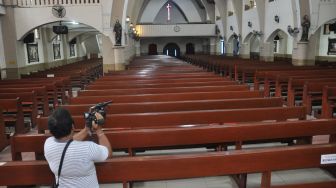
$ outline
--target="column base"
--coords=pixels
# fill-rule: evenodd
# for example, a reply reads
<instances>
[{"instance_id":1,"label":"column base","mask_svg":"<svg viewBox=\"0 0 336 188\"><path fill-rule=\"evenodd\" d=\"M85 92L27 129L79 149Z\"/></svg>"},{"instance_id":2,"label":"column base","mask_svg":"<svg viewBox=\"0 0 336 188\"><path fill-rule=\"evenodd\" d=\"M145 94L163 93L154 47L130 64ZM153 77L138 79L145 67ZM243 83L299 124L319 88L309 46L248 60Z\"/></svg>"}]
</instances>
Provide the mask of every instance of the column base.
<instances>
[{"instance_id":1,"label":"column base","mask_svg":"<svg viewBox=\"0 0 336 188\"><path fill-rule=\"evenodd\" d=\"M114 71L121 71L125 70L125 65L123 64L103 64L103 72L106 73Z\"/></svg>"},{"instance_id":2,"label":"column base","mask_svg":"<svg viewBox=\"0 0 336 188\"><path fill-rule=\"evenodd\" d=\"M109 71L114 71L115 69L115 64L103 64L103 72L106 73L111 72Z\"/></svg>"},{"instance_id":3,"label":"column base","mask_svg":"<svg viewBox=\"0 0 336 188\"><path fill-rule=\"evenodd\" d=\"M297 66L314 66L315 64L315 60L306 60L292 59L292 65Z\"/></svg>"},{"instance_id":4,"label":"column base","mask_svg":"<svg viewBox=\"0 0 336 188\"><path fill-rule=\"evenodd\" d=\"M274 56L260 56L260 60L262 61L269 62L274 62Z\"/></svg>"},{"instance_id":5,"label":"column base","mask_svg":"<svg viewBox=\"0 0 336 188\"><path fill-rule=\"evenodd\" d=\"M125 70L125 64L115 64L115 71L121 71Z\"/></svg>"},{"instance_id":6,"label":"column base","mask_svg":"<svg viewBox=\"0 0 336 188\"><path fill-rule=\"evenodd\" d=\"M240 56L239 54L240 58L245 59L250 59L250 55L248 54L240 54Z\"/></svg>"},{"instance_id":7,"label":"column base","mask_svg":"<svg viewBox=\"0 0 336 188\"><path fill-rule=\"evenodd\" d=\"M19 69L17 68L4 68L6 69L2 69L1 72L1 77L3 78L0 78L1 79L19 79L20 77L19 73Z\"/></svg>"}]
</instances>

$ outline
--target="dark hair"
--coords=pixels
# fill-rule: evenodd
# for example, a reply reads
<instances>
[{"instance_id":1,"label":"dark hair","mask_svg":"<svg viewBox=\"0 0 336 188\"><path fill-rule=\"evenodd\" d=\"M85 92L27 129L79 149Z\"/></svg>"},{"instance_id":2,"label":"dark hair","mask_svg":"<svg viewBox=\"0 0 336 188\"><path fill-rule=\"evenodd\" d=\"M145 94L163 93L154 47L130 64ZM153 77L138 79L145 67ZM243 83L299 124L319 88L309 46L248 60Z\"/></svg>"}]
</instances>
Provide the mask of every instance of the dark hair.
<instances>
[{"instance_id":1,"label":"dark hair","mask_svg":"<svg viewBox=\"0 0 336 188\"><path fill-rule=\"evenodd\" d=\"M70 134L71 133L73 124L73 120L69 111L63 108L57 108L48 118L48 127L52 135L57 139L61 138Z\"/></svg>"}]
</instances>

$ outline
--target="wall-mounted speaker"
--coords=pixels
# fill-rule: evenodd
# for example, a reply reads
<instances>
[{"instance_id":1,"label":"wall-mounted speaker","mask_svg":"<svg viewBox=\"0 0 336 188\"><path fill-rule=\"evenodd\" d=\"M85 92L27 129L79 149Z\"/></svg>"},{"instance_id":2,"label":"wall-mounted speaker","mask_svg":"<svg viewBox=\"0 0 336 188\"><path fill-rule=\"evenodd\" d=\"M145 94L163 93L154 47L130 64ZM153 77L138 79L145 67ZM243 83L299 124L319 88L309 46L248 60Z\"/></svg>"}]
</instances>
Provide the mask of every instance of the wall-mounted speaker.
<instances>
[{"instance_id":1,"label":"wall-mounted speaker","mask_svg":"<svg viewBox=\"0 0 336 188\"><path fill-rule=\"evenodd\" d=\"M59 26L53 26L53 32L56 34L68 34L68 27L66 26L61 25Z\"/></svg>"},{"instance_id":2,"label":"wall-mounted speaker","mask_svg":"<svg viewBox=\"0 0 336 188\"><path fill-rule=\"evenodd\" d=\"M73 39L68 43L71 44L76 44L77 42L75 37L74 39Z\"/></svg>"},{"instance_id":3,"label":"wall-mounted speaker","mask_svg":"<svg viewBox=\"0 0 336 188\"><path fill-rule=\"evenodd\" d=\"M29 33L23 40L24 43L34 43L35 42L34 33Z\"/></svg>"}]
</instances>

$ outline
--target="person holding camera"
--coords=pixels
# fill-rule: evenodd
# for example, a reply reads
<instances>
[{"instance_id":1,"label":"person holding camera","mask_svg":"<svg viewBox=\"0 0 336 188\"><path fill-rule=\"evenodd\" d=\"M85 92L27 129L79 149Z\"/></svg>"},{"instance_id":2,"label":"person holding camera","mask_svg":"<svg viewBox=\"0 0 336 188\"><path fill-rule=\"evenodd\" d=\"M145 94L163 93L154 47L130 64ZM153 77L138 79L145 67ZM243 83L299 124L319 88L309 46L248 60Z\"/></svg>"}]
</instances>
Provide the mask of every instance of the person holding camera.
<instances>
[{"instance_id":1,"label":"person holding camera","mask_svg":"<svg viewBox=\"0 0 336 188\"><path fill-rule=\"evenodd\" d=\"M84 188L99 188L94 162L102 162L103 161L112 156L112 150L109 141L102 130L101 126L94 121L92 121L92 129L88 125L78 133L74 134L74 122L69 112L65 109L61 108L57 108L48 119L48 127L52 136L45 141L44 148L44 154L51 170L55 174L56 182L56 186L54 183L54 187L68 187L75 188L73 187ZM98 144L91 141L84 141L91 131L97 135L98 139ZM104 123L102 114L95 113L96 120Z\"/></svg>"}]
</instances>

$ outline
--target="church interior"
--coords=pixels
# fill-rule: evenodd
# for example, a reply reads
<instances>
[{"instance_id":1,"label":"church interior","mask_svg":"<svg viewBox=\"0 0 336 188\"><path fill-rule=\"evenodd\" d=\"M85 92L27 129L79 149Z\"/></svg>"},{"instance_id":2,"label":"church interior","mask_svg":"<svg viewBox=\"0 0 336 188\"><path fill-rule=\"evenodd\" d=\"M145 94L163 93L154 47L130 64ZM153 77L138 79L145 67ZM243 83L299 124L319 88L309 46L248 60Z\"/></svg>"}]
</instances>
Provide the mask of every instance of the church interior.
<instances>
[{"instance_id":1,"label":"church interior","mask_svg":"<svg viewBox=\"0 0 336 188\"><path fill-rule=\"evenodd\" d=\"M0 187L50 187L55 178L44 155L45 140L52 136L48 126L48 117L58 108L66 109L71 113L73 120L73 132L79 132L87 125L87 112L98 106L106 113L102 130L111 144L113 152L112 157L102 162L95 163L99 187L145 188L336 188L336 84L336 0L0 0ZM99 134L91 134L85 139L90 142L97 142Z\"/></svg>"}]
</instances>

